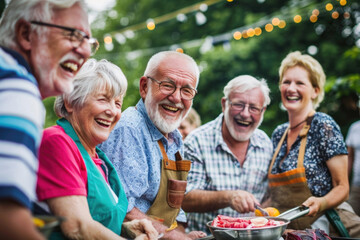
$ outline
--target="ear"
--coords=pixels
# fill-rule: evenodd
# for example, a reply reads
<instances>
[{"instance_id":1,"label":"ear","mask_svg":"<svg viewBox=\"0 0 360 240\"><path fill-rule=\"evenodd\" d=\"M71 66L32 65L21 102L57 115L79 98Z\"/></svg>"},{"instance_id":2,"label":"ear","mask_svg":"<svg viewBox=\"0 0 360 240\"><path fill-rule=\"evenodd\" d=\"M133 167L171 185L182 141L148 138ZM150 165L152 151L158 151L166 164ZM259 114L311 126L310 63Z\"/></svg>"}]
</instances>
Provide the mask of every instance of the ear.
<instances>
[{"instance_id":1,"label":"ear","mask_svg":"<svg viewBox=\"0 0 360 240\"><path fill-rule=\"evenodd\" d=\"M320 92L320 89L318 87L314 87L314 90L311 97L313 101L316 97L317 97Z\"/></svg>"},{"instance_id":2,"label":"ear","mask_svg":"<svg viewBox=\"0 0 360 240\"><path fill-rule=\"evenodd\" d=\"M69 101L64 100L64 104L65 108L69 114L73 112L74 110L74 108L67 102Z\"/></svg>"},{"instance_id":3,"label":"ear","mask_svg":"<svg viewBox=\"0 0 360 240\"><path fill-rule=\"evenodd\" d=\"M30 38L31 28L30 23L22 19L21 19L16 23L15 28L16 40L18 44L22 51L29 51L31 48L31 42Z\"/></svg>"},{"instance_id":4,"label":"ear","mask_svg":"<svg viewBox=\"0 0 360 240\"><path fill-rule=\"evenodd\" d=\"M223 113L225 111L226 103L226 99L224 96L221 100L222 110Z\"/></svg>"},{"instance_id":5,"label":"ear","mask_svg":"<svg viewBox=\"0 0 360 240\"><path fill-rule=\"evenodd\" d=\"M146 96L149 89L148 86L148 78L144 76L140 78L140 82L139 87L140 95L142 98L144 100Z\"/></svg>"}]
</instances>

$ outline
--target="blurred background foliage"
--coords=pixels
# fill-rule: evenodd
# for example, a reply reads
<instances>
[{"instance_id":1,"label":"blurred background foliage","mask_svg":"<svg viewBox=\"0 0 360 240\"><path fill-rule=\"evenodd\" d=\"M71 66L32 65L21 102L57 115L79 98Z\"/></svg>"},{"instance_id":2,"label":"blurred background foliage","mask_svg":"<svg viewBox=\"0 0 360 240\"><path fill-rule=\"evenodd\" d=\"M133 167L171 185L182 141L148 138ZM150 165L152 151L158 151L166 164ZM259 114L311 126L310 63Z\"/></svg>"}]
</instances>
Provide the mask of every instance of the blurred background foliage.
<instances>
[{"instance_id":1,"label":"blurred background foliage","mask_svg":"<svg viewBox=\"0 0 360 240\"><path fill-rule=\"evenodd\" d=\"M128 80L129 86L124 102L123 110L136 104L139 99L138 82L144 71L147 62L151 55L162 50L174 50L183 51L193 57L200 67L201 71L198 93L194 100L193 107L199 112L203 124L213 119L221 112L220 100L223 95L223 89L227 82L238 75L247 74L266 79L270 87L272 101L265 113L264 120L260 128L270 135L277 125L287 121L287 113L280 109L281 102L278 85L278 69L282 60L289 52L297 50L311 55L321 63L327 76L325 99L318 110L329 114L336 120L345 136L351 123L359 119L360 67L360 1L330 0L326 1L310 0L209 0L205 1L187 0L168 1L152 0L142 1L122 0L115 2L113 7L100 13L92 24L92 34L99 39L101 46L94 58L99 59L105 58L121 67ZM53 98L44 100L47 110L46 126L54 124L55 116L52 111ZM261 34L250 37L250 29L261 28ZM285 28L272 21L274 17L285 22ZM301 16L301 21L297 24L293 18L297 15ZM265 27L274 28L268 32ZM241 35L241 39L236 40Z\"/></svg>"}]
</instances>

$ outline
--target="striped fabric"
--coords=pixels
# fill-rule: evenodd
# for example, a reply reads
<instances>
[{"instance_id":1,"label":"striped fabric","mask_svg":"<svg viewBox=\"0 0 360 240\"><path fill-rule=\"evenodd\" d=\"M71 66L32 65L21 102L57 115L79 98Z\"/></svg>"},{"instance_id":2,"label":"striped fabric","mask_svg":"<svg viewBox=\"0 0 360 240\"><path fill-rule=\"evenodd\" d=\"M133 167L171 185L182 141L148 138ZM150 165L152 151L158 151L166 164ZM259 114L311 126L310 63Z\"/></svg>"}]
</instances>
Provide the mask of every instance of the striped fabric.
<instances>
[{"instance_id":1,"label":"striped fabric","mask_svg":"<svg viewBox=\"0 0 360 240\"><path fill-rule=\"evenodd\" d=\"M245 163L241 166L224 141L222 135L221 128L223 120L223 114L220 114L216 119L204 125L190 133L186 138L184 144L185 147L184 158L192 161L192 165L188 177L187 193L195 189L214 191L229 190L242 190L250 192L260 201L263 199L267 188L267 173L273 152L272 144L268 136L262 130L256 129L250 139L250 143L247 151ZM246 214L240 214L229 207L215 211L203 213L187 213L188 221L188 226L190 230L200 230L210 233L205 223L211 221L219 214L234 217L246 216Z\"/></svg>"},{"instance_id":2,"label":"striped fabric","mask_svg":"<svg viewBox=\"0 0 360 240\"><path fill-rule=\"evenodd\" d=\"M38 166L37 155L38 149L41 139L42 130L45 117L45 111L37 85L37 83L24 59L17 53L8 49L0 48L0 198L10 198L29 208L31 207L31 201L36 199L35 189L36 183L36 175Z\"/></svg>"}]
</instances>

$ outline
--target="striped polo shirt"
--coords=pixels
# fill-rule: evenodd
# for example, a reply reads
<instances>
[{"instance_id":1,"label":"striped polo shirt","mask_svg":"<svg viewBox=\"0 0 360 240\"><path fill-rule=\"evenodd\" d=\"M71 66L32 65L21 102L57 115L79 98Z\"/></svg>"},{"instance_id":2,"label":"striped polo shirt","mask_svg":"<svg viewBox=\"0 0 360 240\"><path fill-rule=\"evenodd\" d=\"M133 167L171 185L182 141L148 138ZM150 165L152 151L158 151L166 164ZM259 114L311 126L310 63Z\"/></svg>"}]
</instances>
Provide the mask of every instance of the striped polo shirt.
<instances>
[{"instance_id":1,"label":"striped polo shirt","mask_svg":"<svg viewBox=\"0 0 360 240\"><path fill-rule=\"evenodd\" d=\"M35 189L36 185L38 164L37 156L45 117L45 109L40 94L36 80L32 74L29 66L20 54L12 50L5 48L0 48L0 199L11 199L31 209L31 202L36 199Z\"/></svg>"}]
</instances>

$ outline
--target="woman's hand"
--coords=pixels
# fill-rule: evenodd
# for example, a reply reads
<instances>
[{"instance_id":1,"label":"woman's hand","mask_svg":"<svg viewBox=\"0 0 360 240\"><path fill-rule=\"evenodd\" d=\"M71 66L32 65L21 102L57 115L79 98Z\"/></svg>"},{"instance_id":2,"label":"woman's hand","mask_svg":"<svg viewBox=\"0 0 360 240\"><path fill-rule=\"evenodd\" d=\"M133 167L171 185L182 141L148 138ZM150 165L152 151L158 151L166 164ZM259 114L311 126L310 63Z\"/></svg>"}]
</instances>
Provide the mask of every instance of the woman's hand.
<instances>
[{"instance_id":1,"label":"woman's hand","mask_svg":"<svg viewBox=\"0 0 360 240\"><path fill-rule=\"evenodd\" d=\"M327 202L325 198L326 197L316 197L312 196L308 198L302 205L309 207L309 211L308 216L315 216L317 213L322 211L326 209L327 207Z\"/></svg>"},{"instance_id":2,"label":"woman's hand","mask_svg":"<svg viewBox=\"0 0 360 240\"><path fill-rule=\"evenodd\" d=\"M137 240L150 240L157 239L158 237L158 233L149 220L145 219L136 219L128 222L124 222L122 226L129 236L136 239Z\"/></svg>"}]
</instances>

